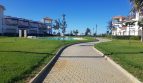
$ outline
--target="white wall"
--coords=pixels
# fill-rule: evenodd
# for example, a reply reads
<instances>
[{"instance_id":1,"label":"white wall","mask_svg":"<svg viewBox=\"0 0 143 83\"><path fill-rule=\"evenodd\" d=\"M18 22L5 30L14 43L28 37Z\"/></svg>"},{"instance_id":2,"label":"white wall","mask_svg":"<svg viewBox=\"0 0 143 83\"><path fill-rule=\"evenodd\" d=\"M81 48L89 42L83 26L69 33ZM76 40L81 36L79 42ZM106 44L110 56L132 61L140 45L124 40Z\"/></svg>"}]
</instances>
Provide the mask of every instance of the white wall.
<instances>
[{"instance_id":1,"label":"white wall","mask_svg":"<svg viewBox=\"0 0 143 83\"><path fill-rule=\"evenodd\" d=\"M135 25L131 26L126 26L128 27L124 30L122 30L119 28L123 26L122 25L116 24L114 25L119 25L119 27L117 27L117 31L112 32L115 33L112 35L116 35L114 34L119 35L125 36L123 35L130 36L128 35L136 36L140 36L141 35L141 31L139 30L141 30L139 26L138 27L138 22L136 22ZM140 17L138 11L136 14L136 17L133 19L131 20L138 21Z\"/></svg>"}]
</instances>

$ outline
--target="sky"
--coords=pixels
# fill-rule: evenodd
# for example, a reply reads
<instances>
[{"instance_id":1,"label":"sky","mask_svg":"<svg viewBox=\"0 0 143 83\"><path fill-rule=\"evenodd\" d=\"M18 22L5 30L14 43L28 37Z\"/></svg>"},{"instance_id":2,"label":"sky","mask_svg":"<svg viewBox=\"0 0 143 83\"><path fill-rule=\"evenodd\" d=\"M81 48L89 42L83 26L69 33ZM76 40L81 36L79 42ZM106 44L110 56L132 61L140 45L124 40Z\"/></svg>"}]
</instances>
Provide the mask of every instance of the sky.
<instances>
[{"instance_id":1,"label":"sky","mask_svg":"<svg viewBox=\"0 0 143 83\"><path fill-rule=\"evenodd\" d=\"M6 10L5 11L5 15L17 17L20 17L37 21L39 21L44 17L49 17L53 19L61 19L62 14L66 14L66 18L68 26L67 28L67 32L69 32L72 30L78 29L78 31L83 34L88 26L92 31L94 27L94 31L97 24L97 32L98 34L105 33L107 29L107 25L109 20L114 16L126 16L128 15L131 8L131 6L129 2L129 0L0 0L0 4L4 6L5 6Z\"/></svg>"}]
</instances>

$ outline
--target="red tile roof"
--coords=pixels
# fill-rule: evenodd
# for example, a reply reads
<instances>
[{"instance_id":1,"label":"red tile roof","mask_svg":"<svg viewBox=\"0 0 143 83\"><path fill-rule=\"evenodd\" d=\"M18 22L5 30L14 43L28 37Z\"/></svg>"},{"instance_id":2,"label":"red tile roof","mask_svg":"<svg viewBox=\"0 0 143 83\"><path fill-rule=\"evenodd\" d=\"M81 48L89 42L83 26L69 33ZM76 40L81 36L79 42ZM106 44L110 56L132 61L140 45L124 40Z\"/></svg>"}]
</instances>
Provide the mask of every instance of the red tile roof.
<instances>
[{"instance_id":1,"label":"red tile roof","mask_svg":"<svg viewBox=\"0 0 143 83\"><path fill-rule=\"evenodd\" d=\"M119 19L120 18L125 19L127 17L123 16L114 16L113 19Z\"/></svg>"}]
</instances>

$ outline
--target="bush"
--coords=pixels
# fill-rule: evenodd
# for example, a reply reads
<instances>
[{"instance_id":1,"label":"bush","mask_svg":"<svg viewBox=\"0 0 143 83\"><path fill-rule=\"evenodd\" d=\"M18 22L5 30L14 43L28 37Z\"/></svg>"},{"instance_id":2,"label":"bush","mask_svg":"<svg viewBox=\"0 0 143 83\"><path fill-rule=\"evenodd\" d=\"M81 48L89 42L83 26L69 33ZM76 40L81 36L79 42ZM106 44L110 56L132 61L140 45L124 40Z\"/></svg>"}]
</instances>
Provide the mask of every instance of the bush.
<instances>
[{"instance_id":1,"label":"bush","mask_svg":"<svg viewBox=\"0 0 143 83\"><path fill-rule=\"evenodd\" d=\"M136 40L140 40L141 38L141 36L112 36L113 39L118 39L129 40L129 39Z\"/></svg>"},{"instance_id":2,"label":"bush","mask_svg":"<svg viewBox=\"0 0 143 83\"><path fill-rule=\"evenodd\" d=\"M139 36L133 36L131 37L130 38L130 39L135 40L140 40L142 38Z\"/></svg>"}]
</instances>

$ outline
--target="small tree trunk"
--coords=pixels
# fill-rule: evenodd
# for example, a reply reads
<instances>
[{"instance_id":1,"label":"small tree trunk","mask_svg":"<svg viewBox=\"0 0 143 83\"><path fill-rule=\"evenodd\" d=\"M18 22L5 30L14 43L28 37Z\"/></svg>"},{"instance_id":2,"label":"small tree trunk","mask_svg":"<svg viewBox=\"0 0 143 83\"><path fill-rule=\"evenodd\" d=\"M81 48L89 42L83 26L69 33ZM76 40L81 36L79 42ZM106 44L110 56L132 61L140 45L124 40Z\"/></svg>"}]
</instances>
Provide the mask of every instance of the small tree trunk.
<instances>
[{"instance_id":1,"label":"small tree trunk","mask_svg":"<svg viewBox=\"0 0 143 83\"><path fill-rule=\"evenodd\" d=\"M143 28L142 26L141 37L141 42L143 42Z\"/></svg>"}]
</instances>

